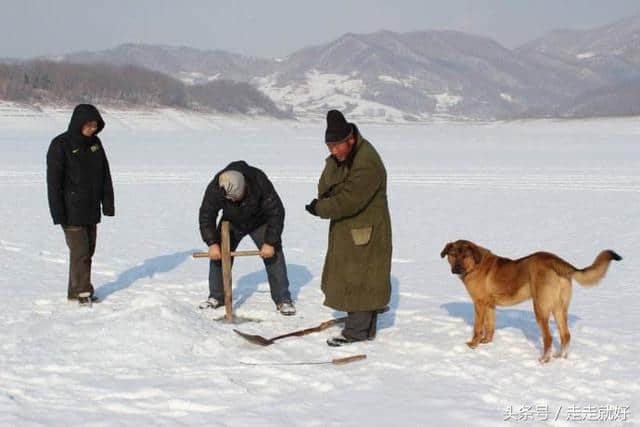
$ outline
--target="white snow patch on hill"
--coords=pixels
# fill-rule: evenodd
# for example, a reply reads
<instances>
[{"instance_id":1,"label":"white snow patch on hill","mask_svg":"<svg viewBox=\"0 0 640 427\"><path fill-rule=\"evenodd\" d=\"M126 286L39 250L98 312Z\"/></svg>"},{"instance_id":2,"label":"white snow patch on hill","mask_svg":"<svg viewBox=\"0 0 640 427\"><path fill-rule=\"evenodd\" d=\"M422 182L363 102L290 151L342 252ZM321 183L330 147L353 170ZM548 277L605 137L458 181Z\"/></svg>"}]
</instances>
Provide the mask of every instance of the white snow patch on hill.
<instances>
[{"instance_id":1,"label":"white snow patch on hill","mask_svg":"<svg viewBox=\"0 0 640 427\"><path fill-rule=\"evenodd\" d=\"M511 95L506 93L500 93L500 97L506 101L511 103L515 102L514 101Z\"/></svg>"},{"instance_id":2,"label":"white snow patch on hill","mask_svg":"<svg viewBox=\"0 0 640 427\"><path fill-rule=\"evenodd\" d=\"M385 82L390 83L401 85L405 87L411 87L417 80L418 79L412 76L407 78L402 79L398 79L391 76L385 75L380 75L379 74L378 79Z\"/></svg>"},{"instance_id":3,"label":"white snow patch on hill","mask_svg":"<svg viewBox=\"0 0 640 427\"><path fill-rule=\"evenodd\" d=\"M449 108L457 104L462 101L463 97L458 95L454 95L444 92L445 93L431 95L436 101L437 103L436 107L436 111L441 112L447 112Z\"/></svg>"},{"instance_id":4,"label":"white snow patch on hill","mask_svg":"<svg viewBox=\"0 0 640 427\"><path fill-rule=\"evenodd\" d=\"M589 59L595 57L597 54L593 52L586 52L578 54L576 56L577 59Z\"/></svg>"}]
</instances>

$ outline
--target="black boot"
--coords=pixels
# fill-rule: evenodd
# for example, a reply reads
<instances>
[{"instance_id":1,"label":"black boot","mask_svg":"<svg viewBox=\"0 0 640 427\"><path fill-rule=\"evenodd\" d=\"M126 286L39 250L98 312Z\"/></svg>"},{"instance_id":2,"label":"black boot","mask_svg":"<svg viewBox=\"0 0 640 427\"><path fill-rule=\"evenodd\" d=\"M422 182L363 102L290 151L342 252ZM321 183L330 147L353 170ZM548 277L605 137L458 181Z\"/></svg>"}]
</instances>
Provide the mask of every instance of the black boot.
<instances>
[{"instance_id":1,"label":"black boot","mask_svg":"<svg viewBox=\"0 0 640 427\"><path fill-rule=\"evenodd\" d=\"M79 294L78 295L77 299L80 306L88 306L90 307L94 302L98 302L98 298L92 294L88 292L83 292Z\"/></svg>"},{"instance_id":2,"label":"black boot","mask_svg":"<svg viewBox=\"0 0 640 427\"><path fill-rule=\"evenodd\" d=\"M340 335L330 338L326 341L328 345L334 347L338 347L352 343L358 341L353 339L345 337L344 335L340 334Z\"/></svg>"}]
</instances>

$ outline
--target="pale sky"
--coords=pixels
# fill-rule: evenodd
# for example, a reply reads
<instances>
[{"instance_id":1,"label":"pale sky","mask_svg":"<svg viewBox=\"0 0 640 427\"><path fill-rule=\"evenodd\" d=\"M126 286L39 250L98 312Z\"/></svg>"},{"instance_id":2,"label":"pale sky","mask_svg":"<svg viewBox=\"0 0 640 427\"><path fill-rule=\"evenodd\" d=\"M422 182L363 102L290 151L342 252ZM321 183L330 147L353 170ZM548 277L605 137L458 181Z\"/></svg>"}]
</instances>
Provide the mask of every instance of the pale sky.
<instances>
[{"instance_id":1,"label":"pale sky","mask_svg":"<svg viewBox=\"0 0 640 427\"><path fill-rule=\"evenodd\" d=\"M622 18L640 13L640 0L352 0L293 1L285 0L109 0L92 2L73 0L0 0L0 57L26 58L40 55L59 54L83 50L99 50L111 48L123 43L139 43L187 46L203 49L218 49L260 57L282 57L304 47L326 43L348 32L367 33L384 29L400 32L435 29L452 29L488 36L510 48L539 37L551 30L560 28L585 29L603 25Z\"/></svg>"}]
</instances>

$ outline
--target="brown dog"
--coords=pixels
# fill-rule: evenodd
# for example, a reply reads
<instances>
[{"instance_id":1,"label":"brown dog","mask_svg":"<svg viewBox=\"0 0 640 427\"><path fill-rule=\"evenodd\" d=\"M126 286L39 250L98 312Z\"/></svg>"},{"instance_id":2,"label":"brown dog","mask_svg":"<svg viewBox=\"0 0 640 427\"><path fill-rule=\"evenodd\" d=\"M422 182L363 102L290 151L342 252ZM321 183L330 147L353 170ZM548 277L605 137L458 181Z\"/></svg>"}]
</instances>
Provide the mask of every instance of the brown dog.
<instances>
[{"instance_id":1,"label":"brown dog","mask_svg":"<svg viewBox=\"0 0 640 427\"><path fill-rule=\"evenodd\" d=\"M495 306L510 306L532 298L535 316L542 334L544 348L540 362L545 363L550 361L552 338L548 323L552 313L560 333L561 349L554 357L567 357L570 335L568 327L568 310L571 297L571 278L586 287L595 286L604 276L611 260L621 261L621 257L613 251L609 250L602 251L596 258L592 265L583 269L578 269L555 255L547 252L537 252L523 258L513 260L497 256L486 249L466 240L459 240L447 244L440 254L443 258L447 256L453 274L459 275L473 301L475 314L473 336L467 344L470 348L475 348L480 343L488 343L492 341L495 327Z\"/></svg>"}]
</instances>

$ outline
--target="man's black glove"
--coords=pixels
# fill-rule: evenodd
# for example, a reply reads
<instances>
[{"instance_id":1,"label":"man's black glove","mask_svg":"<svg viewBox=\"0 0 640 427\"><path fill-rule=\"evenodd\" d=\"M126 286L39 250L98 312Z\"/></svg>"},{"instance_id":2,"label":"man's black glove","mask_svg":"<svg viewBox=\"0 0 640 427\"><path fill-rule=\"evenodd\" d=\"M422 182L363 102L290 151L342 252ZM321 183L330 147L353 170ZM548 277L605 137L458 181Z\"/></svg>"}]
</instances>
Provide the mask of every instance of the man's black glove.
<instances>
[{"instance_id":1,"label":"man's black glove","mask_svg":"<svg viewBox=\"0 0 640 427\"><path fill-rule=\"evenodd\" d=\"M305 205L305 209L311 214L315 216L319 216L318 215L316 212L315 207L317 203L318 200L317 199L313 199L309 204Z\"/></svg>"}]
</instances>

